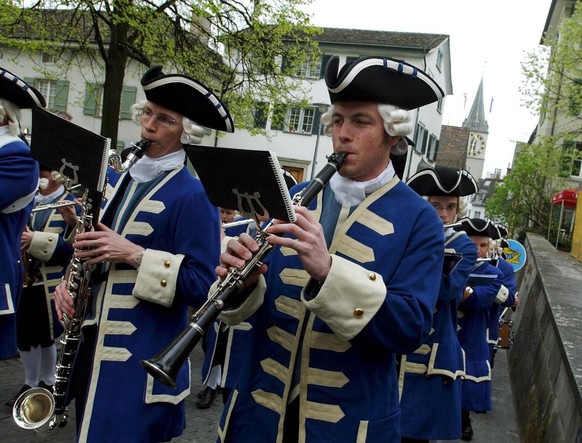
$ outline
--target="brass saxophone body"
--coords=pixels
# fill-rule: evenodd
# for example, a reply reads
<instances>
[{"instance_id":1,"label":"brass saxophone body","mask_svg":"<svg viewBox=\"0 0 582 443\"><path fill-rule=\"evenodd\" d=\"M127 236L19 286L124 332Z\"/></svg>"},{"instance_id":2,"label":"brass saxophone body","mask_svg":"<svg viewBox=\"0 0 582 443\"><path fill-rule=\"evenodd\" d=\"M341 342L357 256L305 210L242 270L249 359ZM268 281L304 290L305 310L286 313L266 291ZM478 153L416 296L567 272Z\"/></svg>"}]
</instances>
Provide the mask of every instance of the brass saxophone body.
<instances>
[{"instance_id":1,"label":"brass saxophone body","mask_svg":"<svg viewBox=\"0 0 582 443\"><path fill-rule=\"evenodd\" d=\"M14 404L13 411L13 418L17 425L24 429L33 429L38 432L54 429L57 425L61 427L66 426L67 416L67 393L73 364L81 335L81 329L91 298L91 289L89 284L94 265L88 265L83 261L73 256L64 278L68 292L74 301L75 312L72 318L63 315L64 332L60 341L61 347L56 366L56 379L52 392L43 388L32 388L21 395ZM86 191L81 199L82 209L77 221L76 234L80 234L90 229L93 221L93 208Z\"/></svg>"}]
</instances>

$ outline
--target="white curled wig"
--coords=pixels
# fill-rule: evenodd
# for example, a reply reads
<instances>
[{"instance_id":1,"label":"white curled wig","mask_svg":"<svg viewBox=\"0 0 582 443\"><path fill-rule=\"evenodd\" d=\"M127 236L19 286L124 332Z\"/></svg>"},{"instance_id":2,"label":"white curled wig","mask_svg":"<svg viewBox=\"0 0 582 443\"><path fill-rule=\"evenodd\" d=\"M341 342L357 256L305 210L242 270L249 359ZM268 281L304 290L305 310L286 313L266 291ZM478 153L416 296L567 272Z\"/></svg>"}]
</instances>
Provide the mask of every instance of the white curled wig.
<instances>
[{"instance_id":1,"label":"white curled wig","mask_svg":"<svg viewBox=\"0 0 582 443\"><path fill-rule=\"evenodd\" d=\"M19 136L21 131L20 130L20 121L21 113L20 108L15 105L11 102L5 99L0 98L0 121L4 121L8 116L9 133L14 136Z\"/></svg>"},{"instance_id":2,"label":"white curled wig","mask_svg":"<svg viewBox=\"0 0 582 443\"><path fill-rule=\"evenodd\" d=\"M391 136L400 136L403 143L398 143L392 148L392 153L399 155L407 153L408 145L404 137L412 133L413 129L409 112L405 110L389 104L382 104L378 103L378 111L383 120L385 132ZM321 121L324 126L324 134L330 136L332 133L332 118L334 110L334 104L321 116Z\"/></svg>"},{"instance_id":3,"label":"white curled wig","mask_svg":"<svg viewBox=\"0 0 582 443\"><path fill-rule=\"evenodd\" d=\"M461 196L463 197L458 197L458 206L457 215L455 221L458 219L464 218L467 214L467 212L471 196Z\"/></svg>"},{"instance_id":4,"label":"white curled wig","mask_svg":"<svg viewBox=\"0 0 582 443\"><path fill-rule=\"evenodd\" d=\"M183 131L180 140L182 144L200 144L205 134L205 130L204 128L188 118L183 116L182 121ZM143 100L131 106L132 121L137 125L141 125L139 113L144 108L148 101L147 100Z\"/></svg>"}]
</instances>

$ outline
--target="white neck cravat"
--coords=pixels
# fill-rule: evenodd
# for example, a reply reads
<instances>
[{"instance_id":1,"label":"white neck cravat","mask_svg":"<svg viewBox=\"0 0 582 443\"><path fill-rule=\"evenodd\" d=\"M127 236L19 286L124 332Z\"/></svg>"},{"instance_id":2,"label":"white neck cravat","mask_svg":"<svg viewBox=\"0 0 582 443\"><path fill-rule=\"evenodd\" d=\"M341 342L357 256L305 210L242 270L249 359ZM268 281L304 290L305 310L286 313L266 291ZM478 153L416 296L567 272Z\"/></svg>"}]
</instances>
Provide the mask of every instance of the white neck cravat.
<instances>
[{"instance_id":1,"label":"white neck cravat","mask_svg":"<svg viewBox=\"0 0 582 443\"><path fill-rule=\"evenodd\" d=\"M35 204L47 204L51 202L64 193L64 187L65 186L61 185L57 188L57 190L47 195L43 195L39 193L36 194L35 199Z\"/></svg>"},{"instance_id":2,"label":"white neck cravat","mask_svg":"<svg viewBox=\"0 0 582 443\"><path fill-rule=\"evenodd\" d=\"M133 180L139 183L144 183L152 180L159 176L162 172L172 170L184 164L185 158L185 151L181 150L166 155L159 158L150 158L145 155L139 160L135 164L130 170L129 172Z\"/></svg>"},{"instance_id":3,"label":"white neck cravat","mask_svg":"<svg viewBox=\"0 0 582 443\"><path fill-rule=\"evenodd\" d=\"M389 182L395 176L395 171L391 161L385 170L375 178L368 181L360 182L354 181L336 174L330 179L330 186L338 202L344 205L352 206L360 204L366 197Z\"/></svg>"}]
</instances>

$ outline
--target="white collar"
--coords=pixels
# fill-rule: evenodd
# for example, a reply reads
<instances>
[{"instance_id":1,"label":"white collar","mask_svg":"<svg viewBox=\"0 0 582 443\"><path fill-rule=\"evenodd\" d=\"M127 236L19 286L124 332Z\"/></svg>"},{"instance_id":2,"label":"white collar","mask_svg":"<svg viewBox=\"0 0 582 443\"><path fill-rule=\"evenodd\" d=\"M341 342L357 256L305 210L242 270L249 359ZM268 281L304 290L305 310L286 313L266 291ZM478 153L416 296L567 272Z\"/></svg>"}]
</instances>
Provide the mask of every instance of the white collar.
<instances>
[{"instance_id":1,"label":"white collar","mask_svg":"<svg viewBox=\"0 0 582 443\"><path fill-rule=\"evenodd\" d=\"M130 169L129 173L134 181L141 183L150 181L156 178L165 171L172 170L184 164L186 155L184 150L180 150L166 155L159 158L151 158L145 155L135 163L135 165Z\"/></svg>"},{"instance_id":2,"label":"white collar","mask_svg":"<svg viewBox=\"0 0 582 443\"><path fill-rule=\"evenodd\" d=\"M354 181L336 174L330 179L330 186L337 201L344 205L352 206L360 204L365 198L390 181L395 175L395 171L391 161L387 168L375 178L368 181L360 182Z\"/></svg>"},{"instance_id":3,"label":"white collar","mask_svg":"<svg viewBox=\"0 0 582 443\"><path fill-rule=\"evenodd\" d=\"M39 193L36 194L35 199L35 204L44 204L51 203L51 202L59 197L64 194L64 186L61 184L55 191L50 194L46 195L43 195Z\"/></svg>"}]
</instances>

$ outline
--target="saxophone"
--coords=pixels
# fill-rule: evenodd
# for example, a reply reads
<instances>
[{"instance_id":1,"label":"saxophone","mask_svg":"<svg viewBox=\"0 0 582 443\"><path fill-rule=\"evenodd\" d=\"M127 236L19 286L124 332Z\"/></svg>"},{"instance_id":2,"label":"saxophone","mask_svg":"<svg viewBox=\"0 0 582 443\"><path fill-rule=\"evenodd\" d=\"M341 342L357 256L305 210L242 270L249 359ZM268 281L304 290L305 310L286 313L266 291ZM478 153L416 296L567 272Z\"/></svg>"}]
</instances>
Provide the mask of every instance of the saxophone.
<instances>
[{"instance_id":1,"label":"saxophone","mask_svg":"<svg viewBox=\"0 0 582 443\"><path fill-rule=\"evenodd\" d=\"M91 291L89 284L94 265L88 265L74 255L63 279L66 283L67 291L74 301L75 309L74 317L70 318L64 314L62 322L64 327L64 331L60 340L61 347L56 366L55 383L52 392L44 388L33 388L23 393L16 401L13 408L13 418L17 425L24 429L33 429L38 432L54 429L57 425L63 428L67 422L67 408L68 404L66 396L70 380L72 367L81 335L81 327L90 303ZM89 198L89 193L87 189L81 198L82 208L75 229L77 235L91 229L93 223L95 202Z\"/></svg>"}]
</instances>

